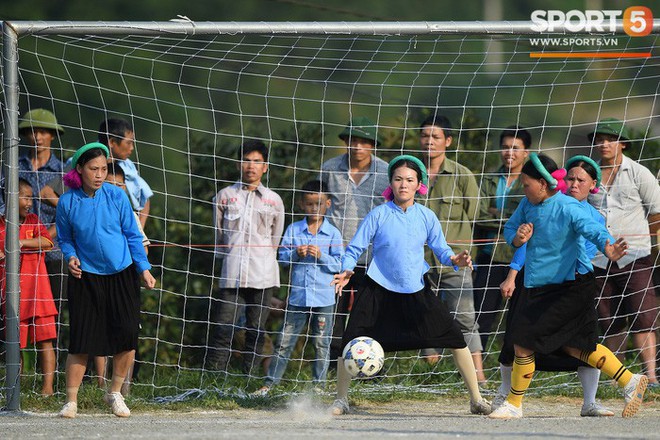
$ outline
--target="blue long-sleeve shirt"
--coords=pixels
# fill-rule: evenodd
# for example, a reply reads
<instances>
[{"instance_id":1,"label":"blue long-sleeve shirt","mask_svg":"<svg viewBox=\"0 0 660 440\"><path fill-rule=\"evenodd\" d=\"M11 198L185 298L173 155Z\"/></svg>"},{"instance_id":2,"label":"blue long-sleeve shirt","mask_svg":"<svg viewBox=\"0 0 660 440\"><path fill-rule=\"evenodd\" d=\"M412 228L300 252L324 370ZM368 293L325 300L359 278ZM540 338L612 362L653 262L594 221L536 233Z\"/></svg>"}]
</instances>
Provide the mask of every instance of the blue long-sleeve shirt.
<instances>
[{"instance_id":1,"label":"blue long-sleeve shirt","mask_svg":"<svg viewBox=\"0 0 660 440\"><path fill-rule=\"evenodd\" d=\"M598 250L597 246L595 244L581 236L579 240L584 246L580 249L579 256L576 268L577 272L581 274L585 274L593 271L593 265L591 261L595 256ZM527 246L526 243L516 250L510 265L511 268L520 271L524 265L526 256L526 250ZM604 226L606 221L603 217L586 199L580 202L581 206L591 215L593 219Z\"/></svg>"},{"instance_id":2,"label":"blue long-sleeve shirt","mask_svg":"<svg viewBox=\"0 0 660 440\"><path fill-rule=\"evenodd\" d=\"M103 275L109 275L117 273L134 263L139 274L151 268L142 243L142 236L139 231L128 196L122 189L104 182L102 187L97 190L94 197L90 197L81 189L74 189L65 193L60 197L57 208L56 223L59 242L66 262L74 255L80 260L82 271Z\"/></svg>"},{"instance_id":3,"label":"blue long-sleeve shirt","mask_svg":"<svg viewBox=\"0 0 660 440\"><path fill-rule=\"evenodd\" d=\"M428 245L443 265L454 266L450 259L454 254L446 241L439 221L434 212L422 205L415 203L404 211L392 201L375 208L367 214L347 248L342 261L342 270L353 270L359 258L373 241L373 258L367 270L369 277L388 290L400 293L415 293L424 287L423 275L431 268L424 258L424 244Z\"/></svg>"},{"instance_id":4,"label":"blue long-sleeve shirt","mask_svg":"<svg viewBox=\"0 0 660 440\"><path fill-rule=\"evenodd\" d=\"M304 307L321 307L334 304L335 300L334 288L331 284L334 274L339 273L341 268L341 258L343 254L343 243L341 233L325 219L315 235L308 230L307 218L289 225L283 236L280 249L278 253L278 259L283 266L291 265L290 288L288 303L292 305ZM320 248L321 256L318 260L314 257L309 255L303 258L298 255L297 247L304 245L313 245Z\"/></svg>"},{"instance_id":5,"label":"blue long-sleeve shirt","mask_svg":"<svg viewBox=\"0 0 660 440\"><path fill-rule=\"evenodd\" d=\"M579 241L581 236L597 245L598 249L603 251L607 240L612 244L615 240L601 223L597 222L577 199L558 193L535 206L525 197L504 227L504 236L507 243L512 244L519 226L524 223L532 223L534 227L533 235L527 243L527 256L525 260L526 267L524 281L525 287L532 288L574 280L578 265L578 261L584 252L584 242ZM581 258L587 258L585 253Z\"/></svg>"}]
</instances>

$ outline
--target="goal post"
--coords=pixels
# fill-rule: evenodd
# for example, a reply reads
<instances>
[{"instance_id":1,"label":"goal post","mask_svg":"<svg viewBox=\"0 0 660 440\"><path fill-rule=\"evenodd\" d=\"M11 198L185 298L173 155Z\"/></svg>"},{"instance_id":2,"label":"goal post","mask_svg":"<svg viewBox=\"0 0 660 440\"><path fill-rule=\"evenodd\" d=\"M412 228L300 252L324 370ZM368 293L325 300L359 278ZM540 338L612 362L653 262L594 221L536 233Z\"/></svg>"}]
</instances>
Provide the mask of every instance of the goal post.
<instances>
[{"instance_id":1,"label":"goal post","mask_svg":"<svg viewBox=\"0 0 660 440\"><path fill-rule=\"evenodd\" d=\"M653 107L657 105L659 20L654 22L652 34L643 38L629 37L620 21L612 34L574 34L565 26L548 33L534 32L532 22L403 22L211 23L179 19L168 22L73 22L19 21L2 23L3 37L2 90L3 168L6 184L6 290L5 395L9 411L20 408L18 186L20 143L18 124L20 115L33 108L51 109L67 132L56 139L54 150L60 159L68 158L77 147L95 139L99 122L111 116L126 119L134 126L137 142L133 159L155 192L146 231L152 243L149 258L159 281L157 291L143 293L139 358L141 369L136 395L157 398L201 392L244 396L264 381L264 373L246 375L234 364L224 377L204 365L215 324L212 316L220 275L213 221L213 196L238 179L237 147L248 138L262 139L270 147L269 170L263 182L284 200L287 225L302 218L295 202L303 183L318 176L322 163L346 151L337 137L351 116L370 116L384 140L375 155L386 160L403 153L420 154L418 127L423 118L436 111L450 116L455 131L449 157L469 167L478 185L500 165L498 135L510 125L526 126L534 135L533 151L544 150L561 163L574 154L593 152L586 135L598 120L614 115L629 125L633 134L630 157L657 173L660 165L660 133ZM408 384L422 391L439 392L460 386L453 370L427 364L419 354L405 352L387 358L386 373L393 381L371 387L374 393ZM285 392L297 392L311 384L309 361L313 355L304 328L283 382ZM502 306L484 354L487 379L498 382L496 358L503 327ZM267 334L274 342L278 340L281 304L273 301ZM283 267L276 298L286 302L291 271ZM575 37L558 58L532 54L555 54L568 34ZM642 368L639 353L622 346L636 368ZM546 389L562 389L555 379L548 377L538 381ZM58 373L63 373L64 345L58 341ZM475 240L464 245L475 250L492 242ZM606 57L610 49L638 57ZM64 330L68 323L60 317L59 328ZM63 380L58 378L58 392L63 392ZM240 347L232 350L237 357L243 354ZM498 57L486 57L492 49Z\"/></svg>"}]
</instances>

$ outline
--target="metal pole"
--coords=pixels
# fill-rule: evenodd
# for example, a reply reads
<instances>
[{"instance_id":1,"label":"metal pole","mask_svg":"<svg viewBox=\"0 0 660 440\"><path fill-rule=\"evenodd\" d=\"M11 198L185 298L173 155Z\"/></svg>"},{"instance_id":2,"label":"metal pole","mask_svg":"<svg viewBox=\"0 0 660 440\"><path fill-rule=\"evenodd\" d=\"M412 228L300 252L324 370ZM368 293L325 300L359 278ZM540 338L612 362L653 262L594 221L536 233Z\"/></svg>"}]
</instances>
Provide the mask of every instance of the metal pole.
<instances>
[{"instance_id":1,"label":"metal pole","mask_svg":"<svg viewBox=\"0 0 660 440\"><path fill-rule=\"evenodd\" d=\"M20 297L19 286L19 266L20 250L18 237L19 233L18 194L18 147L19 143L18 128L19 105L18 72L18 40L17 35L13 28L4 23L2 28L3 34L2 87L5 100L4 111L4 130L3 139L4 171L6 190L5 198L6 238L5 246L6 290L6 386L7 410L16 411L20 410L20 357L19 324Z\"/></svg>"}]
</instances>

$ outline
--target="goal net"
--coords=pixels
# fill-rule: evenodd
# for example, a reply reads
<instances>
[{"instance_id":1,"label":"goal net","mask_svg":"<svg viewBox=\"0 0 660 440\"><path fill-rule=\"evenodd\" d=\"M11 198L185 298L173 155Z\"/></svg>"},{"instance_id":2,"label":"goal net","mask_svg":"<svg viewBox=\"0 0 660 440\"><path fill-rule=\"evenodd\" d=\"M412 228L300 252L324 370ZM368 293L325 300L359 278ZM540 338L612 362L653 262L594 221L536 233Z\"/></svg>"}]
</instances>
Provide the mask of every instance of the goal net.
<instances>
[{"instance_id":1,"label":"goal net","mask_svg":"<svg viewBox=\"0 0 660 440\"><path fill-rule=\"evenodd\" d=\"M51 145L57 158L66 159L82 144L96 140L100 122L108 118L124 118L132 124L137 141L131 159L154 193L145 231L151 242L149 254L158 288L142 291L140 337L133 394L147 398L173 399L206 393L243 396L261 387L277 347L291 284L291 267L280 266L281 284L268 305L264 347L250 373L245 373L241 359L251 355L245 344L245 309L237 307L228 367L219 370L207 363L217 325L214 310L223 304L218 294L222 263L214 220L216 193L240 180L238 149L248 139L262 139L270 149L269 166L262 183L283 198L286 225L304 218L297 204L303 183L318 178L322 163L347 151L339 135L351 118L366 116L374 122L382 141L373 154L386 161L402 153L422 156L418 126L428 115L443 114L453 123L453 139L446 156L469 168L479 186L501 166L500 133L513 124L527 129L532 135L531 151L543 151L560 163L577 153L599 157L588 138L598 121L611 116L624 121L632 136L628 156L657 174L660 168L660 129L657 116L659 58L532 58L530 52L538 52L540 43L523 34L489 35L480 32L400 35L396 26L369 35L323 32L320 26L317 33L244 32L186 35L167 31L146 35L128 22L123 29L104 32L102 26L85 32L28 32L18 39L19 114L41 107L53 112L64 129ZM390 392L394 389L441 393L464 388L448 352L442 353L437 364L418 351L387 353L383 375L360 386L366 392ZM317 385L313 383L314 340L307 325L303 325L278 389L282 393L298 393ZM488 311L477 299L474 312L493 316L482 351L484 374L492 391L499 382L498 356L505 327L505 301ZM54 298L59 312L58 323L56 392L63 393L68 327L65 296ZM537 374L534 391L580 390L574 372ZM39 392L41 380L35 347L25 348L22 381L25 392ZM645 366L627 326L617 333L623 341L617 350L633 370L641 371ZM657 52L657 34L642 38L613 35L619 51ZM474 235L469 241L448 238L449 243L470 250L473 256L494 243L493 238ZM639 311L621 307L616 314L633 323ZM477 266L489 278L501 262ZM331 364L326 391L333 389L335 374ZM470 226L477 231L484 218L469 219ZM472 299L473 290L465 288L459 294ZM658 268L656 246L652 255L654 269ZM573 45L571 53L589 50ZM440 218L444 229L453 220ZM251 267L258 277L265 268ZM381 194L372 194L373 200L380 204ZM22 138L21 154L29 150ZM655 354L657 345L647 348Z\"/></svg>"}]
</instances>

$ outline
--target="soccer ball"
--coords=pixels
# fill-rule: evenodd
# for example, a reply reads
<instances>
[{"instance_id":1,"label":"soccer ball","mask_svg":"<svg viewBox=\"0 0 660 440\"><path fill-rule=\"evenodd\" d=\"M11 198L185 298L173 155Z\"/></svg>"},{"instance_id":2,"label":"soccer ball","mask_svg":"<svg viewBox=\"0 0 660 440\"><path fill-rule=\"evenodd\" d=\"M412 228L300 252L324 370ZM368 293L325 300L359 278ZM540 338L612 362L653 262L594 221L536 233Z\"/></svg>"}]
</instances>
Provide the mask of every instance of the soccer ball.
<instances>
[{"instance_id":1,"label":"soccer ball","mask_svg":"<svg viewBox=\"0 0 660 440\"><path fill-rule=\"evenodd\" d=\"M354 378L368 378L374 376L382 369L384 362L384 352L382 346L375 340L369 337L363 336L352 339L345 347L343 353L344 364L350 375Z\"/></svg>"}]
</instances>

